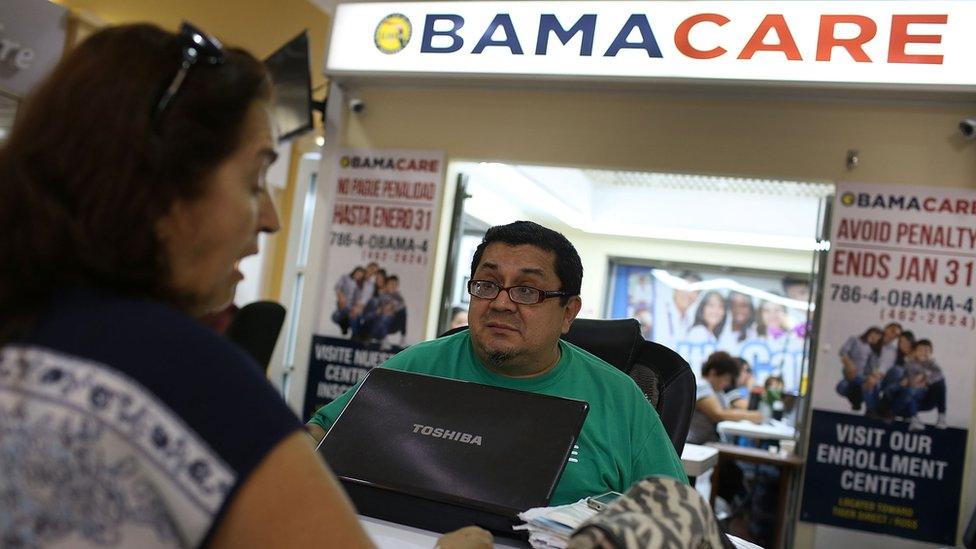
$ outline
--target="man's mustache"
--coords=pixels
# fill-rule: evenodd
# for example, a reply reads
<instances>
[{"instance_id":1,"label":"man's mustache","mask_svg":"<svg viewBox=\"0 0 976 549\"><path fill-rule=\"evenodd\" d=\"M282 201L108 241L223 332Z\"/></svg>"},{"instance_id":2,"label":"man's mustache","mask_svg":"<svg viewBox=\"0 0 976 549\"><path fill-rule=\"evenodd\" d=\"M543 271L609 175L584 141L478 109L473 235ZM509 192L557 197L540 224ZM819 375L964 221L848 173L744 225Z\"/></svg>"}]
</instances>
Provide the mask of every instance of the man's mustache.
<instances>
[{"instance_id":1,"label":"man's mustache","mask_svg":"<svg viewBox=\"0 0 976 549\"><path fill-rule=\"evenodd\" d=\"M501 324L516 329L521 329L521 324L514 314L489 314L484 317L484 323L492 323Z\"/></svg>"}]
</instances>

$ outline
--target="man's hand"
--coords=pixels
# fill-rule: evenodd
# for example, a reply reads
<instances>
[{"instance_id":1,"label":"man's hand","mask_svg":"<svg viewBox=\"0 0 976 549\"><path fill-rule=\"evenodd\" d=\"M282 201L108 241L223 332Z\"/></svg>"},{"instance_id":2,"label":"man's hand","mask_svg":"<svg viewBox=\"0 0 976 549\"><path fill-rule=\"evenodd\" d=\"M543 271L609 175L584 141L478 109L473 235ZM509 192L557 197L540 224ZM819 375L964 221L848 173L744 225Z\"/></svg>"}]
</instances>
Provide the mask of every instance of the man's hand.
<instances>
[{"instance_id":1,"label":"man's hand","mask_svg":"<svg viewBox=\"0 0 976 549\"><path fill-rule=\"evenodd\" d=\"M493 548L493 536L488 531L476 526L469 526L443 535L435 545L435 549L470 549Z\"/></svg>"}]
</instances>

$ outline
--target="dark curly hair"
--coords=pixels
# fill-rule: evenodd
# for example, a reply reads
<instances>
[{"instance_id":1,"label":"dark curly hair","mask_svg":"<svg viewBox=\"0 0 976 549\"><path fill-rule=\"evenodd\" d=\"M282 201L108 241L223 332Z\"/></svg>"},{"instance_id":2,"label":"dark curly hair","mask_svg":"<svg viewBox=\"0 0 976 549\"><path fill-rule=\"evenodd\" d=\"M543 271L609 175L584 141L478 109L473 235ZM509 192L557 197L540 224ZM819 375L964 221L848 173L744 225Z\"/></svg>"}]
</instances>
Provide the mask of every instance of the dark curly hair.
<instances>
[{"instance_id":1,"label":"dark curly hair","mask_svg":"<svg viewBox=\"0 0 976 549\"><path fill-rule=\"evenodd\" d=\"M6 144L0 150L0 256L6 265L0 271L0 342L25 329L55 293L78 287L104 288L129 295L153 297L182 308L187 300L168 287L170 268L154 227L176 200L192 200L204 194L209 176L238 147L247 113L256 100L270 100L271 84L264 66L250 54L240 49L225 49L225 62L218 65L197 64L189 72L181 88L160 117L154 121L154 107L182 62L180 37L148 23L107 28L96 33L65 56L44 82L24 101Z\"/></svg>"},{"instance_id":2,"label":"dark curly hair","mask_svg":"<svg viewBox=\"0 0 976 549\"><path fill-rule=\"evenodd\" d=\"M567 292L568 296L560 298L561 305L566 305L570 296L580 295L583 270L581 260L575 248L563 234L530 221L517 221L509 224L491 227L486 233L474 254L471 265L471 276L474 276L486 248L495 241L513 246L524 245L532 245L555 255L555 272L561 283L561 290Z\"/></svg>"},{"instance_id":3,"label":"dark curly hair","mask_svg":"<svg viewBox=\"0 0 976 549\"><path fill-rule=\"evenodd\" d=\"M703 376L708 376L711 371L718 375L730 375L734 381L738 377L741 367L741 363L738 359L723 351L716 351L709 355L703 364L701 371Z\"/></svg>"}]
</instances>

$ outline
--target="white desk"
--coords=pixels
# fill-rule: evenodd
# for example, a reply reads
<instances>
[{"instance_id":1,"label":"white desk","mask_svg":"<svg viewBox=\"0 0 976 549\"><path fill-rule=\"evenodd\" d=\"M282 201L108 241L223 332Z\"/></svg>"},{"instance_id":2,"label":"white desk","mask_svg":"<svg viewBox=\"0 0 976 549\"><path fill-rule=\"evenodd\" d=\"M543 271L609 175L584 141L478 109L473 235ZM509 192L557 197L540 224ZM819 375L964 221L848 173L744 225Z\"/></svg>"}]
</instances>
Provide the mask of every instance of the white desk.
<instances>
[{"instance_id":1,"label":"white desk","mask_svg":"<svg viewBox=\"0 0 976 549\"><path fill-rule=\"evenodd\" d=\"M736 436L741 436L758 439L786 440L795 438L796 432L794 428L784 423L774 420L768 424L757 424L747 421L722 421L717 424L717 429L720 434Z\"/></svg>"},{"instance_id":2,"label":"white desk","mask_svg":"<svg viewBox=\"0 0 976 549\"><path fill-rule=\"evenodd\" d=\"M432 549L441 535L437 533L383 520L360 515L358 520L374 543L380 549ZM494 536L494 547L525 549L529 545L516 540ZM737 549L762 549L762 548L729 534L728 536Z\"/></svg>"},{"instance_id":3,"label":"white desk","mask_svg":"<svg viewBox=\"0 0 976 549\"><path fill-rule=\"evenodd\" d=\"M359 515L359 521L376 546L380 549L432 549L442 534L434 532L370 517ZM494 541L495 547L512 548L527 548L529 544L513 539L495 536Z\"/></svg>"},{"instance_id":4,"label":"white desk","mask_svg":"<svg viewBox=\"0 0 976 549\"><path fill-rule=\"evenodd\" d=\"M690 477L699 477L712 468L718 462L718 450L712 447L686 443L681 454L681 460L685 473Z\"/></svg>"}]
</instances>

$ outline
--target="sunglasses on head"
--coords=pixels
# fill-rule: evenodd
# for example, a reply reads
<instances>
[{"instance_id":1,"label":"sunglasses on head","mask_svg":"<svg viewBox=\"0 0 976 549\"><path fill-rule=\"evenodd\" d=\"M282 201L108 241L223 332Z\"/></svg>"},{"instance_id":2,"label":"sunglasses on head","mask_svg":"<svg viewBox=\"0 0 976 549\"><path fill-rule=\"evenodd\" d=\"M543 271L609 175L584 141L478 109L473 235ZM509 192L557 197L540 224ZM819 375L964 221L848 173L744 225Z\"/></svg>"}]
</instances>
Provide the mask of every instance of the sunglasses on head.
<instances>
[{"instance_id":1,"label":"sunglasses on head","mask_svg":"<svg viewBox=\"0 0 976 549\"><path fill-rule=\"evenodd\" d=\"M218 65L223 63L225 59L221 43L215 38L208 35L191 24L183 22L180 29L180 41L182 56L182 62L180 68L158 101L153 113L153 121L158 120L180 90L185 79L190 69L200 62L209 65Z\"/></svg>"}]
</instances>

